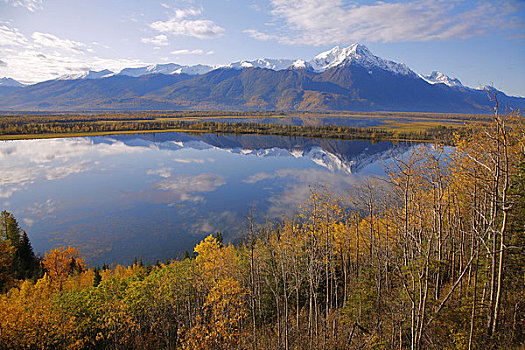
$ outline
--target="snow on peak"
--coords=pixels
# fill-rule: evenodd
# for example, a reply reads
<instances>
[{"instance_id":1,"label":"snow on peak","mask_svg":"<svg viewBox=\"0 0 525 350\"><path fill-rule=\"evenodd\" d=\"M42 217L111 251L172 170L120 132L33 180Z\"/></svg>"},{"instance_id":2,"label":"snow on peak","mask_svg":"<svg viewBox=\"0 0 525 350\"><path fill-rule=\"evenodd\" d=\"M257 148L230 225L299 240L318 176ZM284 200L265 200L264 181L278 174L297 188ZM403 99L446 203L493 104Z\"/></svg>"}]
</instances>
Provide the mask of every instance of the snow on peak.
<instances>
[{"instance_id":1,"label":"snow on peak","mask_svg":"<svg viewBox=\"0 0 525 350\"><path fill-rule=\"evenodd\" d=\"M155 64L147 66L134 68L125 68L120 71L117 75L122 75L136 77L149 74L159 74L157 73L166 74L172 74L178 69L183 66L173 63L168 63L166 64Z\"/></svg>"},{"instance_id":2,"label":"snow on peak","mask_svg":"<svg viewBox=\"0 0 525 350\"><path fill-rule=\"evenodd\" d=\"M423 79L432 84L442 83L449 86L454 87L464 87L464 85L456 78L452 78L442 73L437 71L433 71L430 75L425 76L421 76Z\"/></svg>"},{"instance_id":3,"label":"snow on peak","mask_svg":"<svg viewBox=\"0 0 525 350\"><path fill-rule=\"evenodd\" d=\"M322 72L342 64L357 64L367 68L378 68L392 72L396 74L407 75L416 75L404 64L383 59L372 54L370 50L365 46L359 43L355 43L345 48L337 46L327 51L321 53L316 56L309 62L314 70L317 72Z\"/></svg>"},{"instance_id":4,"label":"snow on peak","mask_svg":"<svg viewBox=\"0 0 525 350\"><path fill-rule=\"evenodd\" d=\"M281 70L286 69L291 66L294 62L294 60L288 59L276 59L260 58L262 59L250 60L252 61L246 60L234 62L222 67L229 68L237 69L248 68L260 68L274 70Z\"/></svg>"},{"instance_id":5,"label":"snow on peak","mask_svg":"<svg viewBox=\"0 0 525 350\"><path fill-rule=\"evenodd\" d=\"M105 70L98 71L88 70L90 71L85 71L81 73L64 75L58 78L58 80L75 80L79 79L84 80L96 79L100 79L108 77L114 75L114 72L111 71L107 69L103 69Z\"/></svg>"},{"instance_id":6,"label":"snow on peak","mask_svg":"<svg viewBox=\"0 0 525 350\"><path fill-rule=\"evenodd\" d=\"M493 92L498 92L500 91L493 86L491 85L481 85L477 87L476 86L475 90L479 90Z\"/></svg>"},{"instance_id":7,"label":"snow on peak","mask_svg":"<svg viewBox=\"0 0 525 350\"><path fill-rule=\"evenodd\" d=\"M293 69L311 69L311 64L306 61L301 59L297 59L299 60L294 61L290 67L288 68Z\"/></svg>"},{"instance_id":8,"label":"snow on peak","mask_svg":"<svg viewBox=\"0 0 525 350\"><path fill-rule=\"evenodd\" d=\"M183 66L175 70L172 74L180 74L197 75L201 75L209 72L215 68L211 66L198 64L199 65L189 66Z\"/></svg>"},{"instance_id":9,"label":"snow on peak","mask_svg":"<svg viewBox=\"0 0 525 350\"><path fill-rule=\"evenodd\" d=\"M24 87L25 85L11 78L5 77L4 78L0 78L0 87Z\"/></svg>"},{"instance_id":10,"label":"snow on peak","mask_svg":"<svg viewBox=\"0 0 525 350\"><path fill-rule=\"evenodd\" d=\"M214 69L213 67L204 65L184 66L178 64L172 63L168 63L166 64L155 64L143 67L133 68L126 68L121 70L117 75L124 75L128 76L137 77L144 75L151 74L164 74L168 75L175 74L182 74L197 75L204 74Z\"/></svg>"}]
</instances>

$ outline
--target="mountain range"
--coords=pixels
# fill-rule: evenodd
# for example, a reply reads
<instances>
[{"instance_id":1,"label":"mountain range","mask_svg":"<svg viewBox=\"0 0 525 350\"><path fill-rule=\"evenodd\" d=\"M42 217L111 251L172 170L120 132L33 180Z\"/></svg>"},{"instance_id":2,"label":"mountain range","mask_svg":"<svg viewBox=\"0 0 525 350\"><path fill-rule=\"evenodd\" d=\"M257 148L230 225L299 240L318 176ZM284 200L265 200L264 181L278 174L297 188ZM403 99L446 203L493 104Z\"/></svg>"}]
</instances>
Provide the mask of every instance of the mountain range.
<instances>
[{"instance_id":1,"label":"mountain range","mask_svg":"<svg viewBox=\"0 0 525 350\"><path fill-rule=\"evenodd\" d=\"M492 113L493 105L484 89L475 89L465 86L457 79L436 71L427 76L417 74L404 64L383 59L374 55L363 45L357 43L345 48L337 47L316 56L310 60L262 59L235 62L227 65L215 67L202 65L186 66L173 63L152 65L138 68L126 68L117 73L108 70L84 72L25 86L9 78L0 79L0 110L206 110L217 109L240 110L296 110L300 111L345 110L365 111L380 110L425 112ZM498 90L499 105L522 110L525 106L525 98L508 96Z\"/></svg>"}]
</instances>

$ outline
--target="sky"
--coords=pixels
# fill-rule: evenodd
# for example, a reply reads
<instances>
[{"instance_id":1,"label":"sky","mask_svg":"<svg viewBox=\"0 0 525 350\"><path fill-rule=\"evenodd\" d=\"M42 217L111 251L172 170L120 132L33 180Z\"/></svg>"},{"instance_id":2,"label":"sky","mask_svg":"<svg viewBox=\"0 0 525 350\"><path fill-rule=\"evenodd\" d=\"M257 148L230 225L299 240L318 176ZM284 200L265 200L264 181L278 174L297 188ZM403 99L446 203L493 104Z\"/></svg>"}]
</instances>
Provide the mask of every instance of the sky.
<instances>
[{"instance_id":1,"label":"sky","mask_svg":"<svg viewBox=\"0 0 525 350\"><path fill-rule=\"evenodd\" d=\"M337 45L348 46L356 42L366 45L376 56L403 63L416 72L425 75L437 70L458 79L466 86L491 85L511 95L525 96L525 0L490 0L480 1L444 0L351 1L337 0L40 0L0 0L0 77L10 77L25 83L34 83L88 70L109 69L116 72L125 67L138 67L156 63L202 64L219 65L246 59L267 58L308 59Z\"/></svg>"}]
</instances>

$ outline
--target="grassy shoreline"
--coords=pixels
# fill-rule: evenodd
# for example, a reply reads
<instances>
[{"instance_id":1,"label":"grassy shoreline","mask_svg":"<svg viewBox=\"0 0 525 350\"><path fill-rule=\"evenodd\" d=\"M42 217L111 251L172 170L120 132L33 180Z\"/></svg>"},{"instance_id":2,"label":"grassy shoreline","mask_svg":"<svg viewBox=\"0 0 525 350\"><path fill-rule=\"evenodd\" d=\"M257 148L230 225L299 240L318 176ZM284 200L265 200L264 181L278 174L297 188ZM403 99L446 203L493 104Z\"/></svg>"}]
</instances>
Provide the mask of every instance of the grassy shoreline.
<instances>
[{"instance_id":1,"label":"grassy shoreline","mask_svg":"<svg viewBox=\"0 0 525 350\"><path fill-rule=\"evenodd\" d=\"M127 130L115 131L93 132L65 133L56 133L34 134L8 135L0 135L0 141L21 140L41 139L62 138L81 137L104 136L110 135L129 134L155 133L178 132L207 133L203 129L202 131L185 129L165 129L163 130Z\"/></svg>"},{"instance_id":2,"label":"grassy shoreline","mask_svg":"<svg viewBox=\"0 0 525 350\"><path fill-rule=\"evenodd\" d=\"M195 113L174 113L166 115L144 114L131 114L59 115L53 114L40 116L22 115L0 115L0 140L20 140L96 136L163 132L179 132L233 134L250 134L355 140L438 142L450 143L455 132L460 132L468 124L467 115L452 115L448 114L436 115L409 113L379 113L373 114L361 113L295 114L257 113L248 115L243 113L203 113L199 115ZM318 123L315 119L331 118L335 117L351 120L358 118L382 119L381 125L373 126L347 126ZM285 123L256 123L257 118L262 118L279 120L289 118L304 118L303 125L292 125ZM472 119L469 122L480 122Z\"/></svg>"}]
</instances>

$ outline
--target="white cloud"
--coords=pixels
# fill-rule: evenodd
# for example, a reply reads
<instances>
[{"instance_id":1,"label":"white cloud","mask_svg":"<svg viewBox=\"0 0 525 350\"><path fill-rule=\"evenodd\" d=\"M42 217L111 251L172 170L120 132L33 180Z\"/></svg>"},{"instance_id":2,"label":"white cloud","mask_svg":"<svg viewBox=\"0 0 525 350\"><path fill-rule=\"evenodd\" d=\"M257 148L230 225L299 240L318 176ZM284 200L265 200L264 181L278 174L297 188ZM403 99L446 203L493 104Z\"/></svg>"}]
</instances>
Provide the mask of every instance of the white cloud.
<instances>
[{"instance_id":1,"label":"white cloud","mask_svg":"<svg viewBox=\"0 0 525 350\"><path fill-rule=\"evenodd\" d=\"M3 0L4 2L9 4L15 7L23 7L32 12L43 9L43 0Z\"/></svg>"},{"instance_id":2,"label":"white cloud","mask_svg":"<svg viewBox=\"0 0 525 350\"><path fill-rule=\"evenodd\" d=\"M468 38L496 29L506 28L510 26L524 28L523 21L511 19L512 13L518 13L524 6L512 0L496 0L488 2L479 2L471 9L465 11L462 2L439 0L420 0L387 2L381 1L364 5L347 4L341 0L271 0L272 9L271 13L279 20L283 21L283 25L278 26L284 32L276 33L264 33L254 29L249 29L244 32L257 40L275 40L283 44L320 45L358 41L385 42L443 40L454 38Z\"/></svg>"},{"instance_id":3,"label":"white cloud","mask_svg":"<svg viewBox=\"0 0 525 350\"><path fill-rule=\"evenodd\" d=\"M204 53L204 51L200 49L191 50L185 49L180 49L182 50L177 50L171 51L171 54L176 55L200 55Z\"/></svg>"},{"instance_id":4,"label":"white cloud","mask_svg":"<svg viewBox=\"0 0 525 350\"><path fill-rule=\"evenodd\" d=\"M38 45L55 49L59 49L81 53L87 45L79 42L66 39L62 39L50 33L46 33L34 32L31 36L34 43Z\"/></svg>"},{"instance_id":5,"label":"white cloud","mask_svg":"<svg viewBox=\"0 0 525 350\"><path fill-rule=\"evenodd\" d=\"M28 44L27 38L16 28L11 28L6 24L2 24L0 27L0 46L23 46Z\"/></svg>"},{"instance_id":6,"label":"white cloud","mask_svg":"<svg viewBox=\"0 0 525 350\"><path fill-rule=\"evenodd\" d=\"M94 49L87 44L65 38L61 38L51 33L34 32L29 38L7 22L0 22L0 60L5 63L0 65L0 75L8 76L25 83L33 83L45 80L54 79L65 74L80 73L90 69L96 70L107 69L115 71L128 67L138 67L150 64L141 60L123 59L113 59L101 58L94 54ZM100 45L95 42L91 45Z\"/></svg>"},{"instance_id":7,"label":"white cloud","mask_svg":"<svg viewBox=\"0 0 525 350\"><path fill-rule=\"evenodd\" d=\"M11 77L22 82L29 83L33 83L50 79L53 79L65 74L71 74L83 72L90 69L96 70L107 69L114 71L120 71L122 68L143 66L149 63L140 60L120 59L108 59L95 56L91 56L79 54L70 54L44 48L40 50L26 49L16 51L1 59L7 63L7 67L0 67L0 74Z\"/></svg>"},{"instance_id":8,"label":"white cloud","mask_svg":"<svg viewBox=\"0 0 525 350\"><path fill-rule=\"evenodd\" d=\"M201 39L206 39L218 37L224 35L225 29L216 25L211 20L187 20L179 21L174 18L164 22L160 21L151 24L152 28L160 32L168 33L175 36L189 36Z\"/></svg>"},{"instance_id":9,"label":"white cloud","mask_svg":"<svg viewBox=\"0 0 525 350\"><path fill-rule=\"evenodd\" d=\"M275 35L271 35L266 33L263 33L257 30L253 29L249 29L242 31L247 34L251 37L255 39L263 41L274 40L280 40L279 36Z\"/></svg>"},{"instance_id":10,"label":"white cloud","mask_svg":"<svg viewBox=\"0 0 525 350\"><path fill-rule=\"evenodd\" d=\"M161 34L151 38L143 38L140 40L144 43L149 44L153 44L159 46L164 46L168 45L168 39L166 35L162 34Z\"/></svg>"},{"instance_id":11,"label":"white cloud","mask_svg":"<svg viewBox=\"0 0 525 350\"><path fill-rule=\"evenodd\" d=\"M205 159L195 158L174 158L173 161L181 163L186 164L194 163L201 164L205 163L207 161Z\"/></svg>"},{"instance_id":12,"label":"white cloud","mask_svg":"<svg viewBox=\"0 0 525 350\"><path fill-rule=\"evenodd\" d=\"M170 34L176 36L188 36L203 39L208 39L221 36L225 33L225 29L215 24L213 21L205 19L184 19L186 18L200 15L202 11L199 9L190 8L186 9L175 9L172 17L165 21L157 21L150 24L150 27L158 32Z\"/></svg>"},{"instance_id":13,"label":"white cloud","mask_svg":"<svg viewBox=\"0 0 525 350\"><path fill-rule=\"evenodd\" d=\"M175 18L180 19L188 17L191 17L199 15L203 12L202 11L201 9L189 8L187 9L176 9L174 10Z\"/></svg>"}]
</instances>

